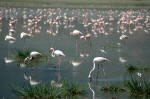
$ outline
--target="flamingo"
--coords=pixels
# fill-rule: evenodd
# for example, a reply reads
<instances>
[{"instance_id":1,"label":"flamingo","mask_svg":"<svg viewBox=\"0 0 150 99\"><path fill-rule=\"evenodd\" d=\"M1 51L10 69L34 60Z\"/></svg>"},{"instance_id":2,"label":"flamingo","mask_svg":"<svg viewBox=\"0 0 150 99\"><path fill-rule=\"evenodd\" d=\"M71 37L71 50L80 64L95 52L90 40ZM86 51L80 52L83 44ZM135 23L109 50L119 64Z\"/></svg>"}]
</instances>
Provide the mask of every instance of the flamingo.
<instances>
[{"instance_id":1,"label":"flamingo","mask_svg":"<svg viewBox=\"0 0 150 99\"><path fill-rule=\"evenodd\" d=\"M123 35L120 36L120 40L127 39L128 37L128 36L123 34Z\"/></svg>"},{"instance_id":2,"label":"flamingo","mask_svg":"<svg viewBox=\"0 0 150 99\"><path fill-rule=\"evenodd\" d=\"M12 43L17 39L15 38L14 37L10 35L6 35L5 37L5 41L9 41L9 43Z\"/></svg>"},{"instance_id":3,"label":"flamingo","mask_svg":"<svg viewBox=\"0 0 150 99\"><path fill-rule=\"evenodd\" d=\"M67 56L60 50L54 50L54 48L50 48L49 51L51 52L51 56L54 57L56 57L57 56L59 60L58 64L59 66L60 69L61 60L60 56L65 56L63 57Z\"/></svg>"},{"instance_id":4,"label":"flamingo","mask_svg":"<svg viewBox=\"0 0 150 99\"><path fill-rule=\"evenodd\" d=\"M83 34L81 31L77 30L72 30L74 31L70 33L71 35L76 36Z\"/></svg>"},{"instance_id":5,"label":"flamingo","mask_svg":"<svg viewBox=\"0 0 150 99\"><path fill-rule=\"evenodd\" d=\"M34 58L39 58L37 57L42 56L42 54L36 51L32 51L30 54L30 56L29 56L24 59L24 63L27 63L25 62L30 61Z\"/></svg>"},{"instance_id":6,"label":"flamingo","mask_svg":"<svg viewBox=\"0 0 150 99\"><path fill-rule=\"evenodd\" d=\"M86 40L90 40L91 36L91 34L89 33L84 36L81 36L80 39Z\"/></svg>"},{"instance_id":7,"label":"flamingo","mask_svg":"<svg viewBox=\"0 0 150 99\"><path fill-rule=\"evenodd\" d=\"M90 83L92 79L91 74L95 69L95 64L98 63L98 69L99 67L99 63L107 61L111 61L109 59L102 57L95 57L93 60L93 67L90 72L88 77L90 81Z\"/></svg>"},{"instance_id":8,"label":"flamingo","mask_svg":"<svg viewBox=\"0 0 150 99\"><path fill-rule=\"evenodd\" d=\"M20 35L20 38L23 39L24 39L24 48L25 46L25 40L28 38L32 38L33 36L33 34L28 34L24 32L23 31Z\"/></svg>"},{"instance_id":9,"label":"flamingo","mask_svg":"<svg viewBox=\"0 0 150 99\"><path fill-rule=\"evenodd\" d=\"M73 30L73 32L69 34L72 34L70 35L75 36L75 44L76 46L75 45L76 49L76 57L77 55L77 36L84 34L78 30Z\"/></svg>"}]
</instances>

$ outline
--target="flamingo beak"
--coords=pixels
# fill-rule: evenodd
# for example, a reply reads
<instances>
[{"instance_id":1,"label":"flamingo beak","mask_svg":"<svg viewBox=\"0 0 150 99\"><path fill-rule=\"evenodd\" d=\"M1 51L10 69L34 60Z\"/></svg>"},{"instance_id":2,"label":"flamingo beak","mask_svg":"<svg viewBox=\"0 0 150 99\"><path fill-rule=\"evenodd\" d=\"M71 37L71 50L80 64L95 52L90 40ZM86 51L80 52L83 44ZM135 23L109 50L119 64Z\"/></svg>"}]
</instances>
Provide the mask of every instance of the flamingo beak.
<instances>
[{"instance_id":1,"label":"flamingo beak","mask_svg":"<svg viewBox=\"0 0 150 99\"><path fill-rule=\"evenodd\" d=\"M107 62L110 62L112 60L106 59Z\"/></svg>"},{"instance_id":2,"label":"flamingo beak","mask_svg":"<svg viewBox=\"0 0 150 99\"><path fill-rule=\"evenodd\" d=\"M43 56L41 53L40 56Z\"/></svg>"}]
</instances>

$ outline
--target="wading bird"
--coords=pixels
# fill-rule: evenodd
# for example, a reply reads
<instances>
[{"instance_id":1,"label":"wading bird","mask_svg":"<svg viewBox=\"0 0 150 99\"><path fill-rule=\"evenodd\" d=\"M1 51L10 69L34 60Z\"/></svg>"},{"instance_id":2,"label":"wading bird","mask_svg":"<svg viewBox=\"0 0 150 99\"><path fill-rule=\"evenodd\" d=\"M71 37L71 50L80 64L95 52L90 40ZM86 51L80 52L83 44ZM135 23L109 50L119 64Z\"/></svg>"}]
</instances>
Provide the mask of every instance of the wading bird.
<instances>
[{"instance_id":1,"label":"wading bird","mask_svg":"<svg viewBox=\"0 0 150 99\"><path fill-rule=\"evenodd\" d=\"M72 30L74 31L70 33L71 35L76 36L83 34L83 33L78 30Z\"/></svg>"},{"instance_id":2,"label":"wading bird","mask_svg":"<svg viewBox=\"0 0 150 99\"><path fill-rule=\"evenodd\" d=\"M123 35L120 36L120 40L127 39L128 37L128 36L123 34Z\"/></svg>"},{"instance_id":3,"label":"wading bird","mask_svg":"<svg viewBox=\"0 0 150 99\"><path fill-rule=\"evenodd\" d=\"M24 40L24 49L25 47L25 43L27 38L32 38L33 36L33 34L28 34L24 32L23 32L20 34L20 38Z\"/></svg>"},{"instance_id":4,"label":"wading bird","mask_svg":"<svg viewBox=\"0 0 150 99\"><path fill-rule=\"evenodd\" d=\"M10 35L6 35L5 37L5 41L9 41L9 43L12 43L17 39L15 38L14 37Z\"/></svg>"},{"instance_id":5,"label":"wading bird","mask_svg":"<svg viewBox=\"0 0 150 99\"><path fill-rule=\"evenodd\" d=\"M99 70L99 65L101 62L110 61L109 59L102 57L95 57L93 60L93 67L90 72L88 77L91 83L92 79L91 74L95 69L95 65L98 64L98 68Z\"/></svg>"},{"instance_id":6,"label":"wading bird","mask_svg":"<svg viewBox=\"0 0 150 99\"><path fill-rule=\"evenodd\" d=\"M60 69L61 60L60 56L65 56L63 57L67 56L60 50L54 50L54 48L50 48L49 51L50 53L51 51L51 56L54 57L58 57L59 62L58 60L58 63Z\"/></svg>"},{"instance_id":7,"label":"wading bird","mask_svg":"<svg viewBox=\"0 0 150 99\"><path fill-rule=\"evenodd\" d=\"M36 51L32 51L31 53L30 51L30 56L29 56L24 59L24 63L28 62L26 61L31 61L32 59L37 58L41 56L42 56L42 54Z\"/></svg>"}]
</instances>

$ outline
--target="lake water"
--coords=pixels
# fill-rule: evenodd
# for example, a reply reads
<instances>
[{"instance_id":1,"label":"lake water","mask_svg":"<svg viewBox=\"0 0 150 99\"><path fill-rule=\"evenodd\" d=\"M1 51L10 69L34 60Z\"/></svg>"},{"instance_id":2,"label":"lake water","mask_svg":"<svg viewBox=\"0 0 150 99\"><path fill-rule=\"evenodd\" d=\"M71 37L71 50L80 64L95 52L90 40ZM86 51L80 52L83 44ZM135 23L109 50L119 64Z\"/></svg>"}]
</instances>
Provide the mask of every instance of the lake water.
<instances>
[{"instance_id":1,"label":"lake water","mask_svg":"<svg viewBox=\"0 0 150 99\"><path fill-rule=\"evenodd\" d=\"M43 82L47 82L51 80L64 80L74 81L88 86L88 75L93 66L93 58L98 56L105 57L112 61L104 63L101 65L98 79L96 79L97 71L97 67L92 75L93 81L91 85L95 93L95 99L138 99L127 94L110 94L101 92L98 88L102 85L106 84L107 82L116 84L122 82L126 78L128 78L128 74L126 70L126 65L131 64L139 66L150 66L150 50L150 10L146 9L80 9L65 9L57 8L59 9L49 8L43 9L31 8L0 8L0 80L0 99L15 99L15 95L11 91L9 85L21 86L30 83L24 79L24 71L33 77L33 79L42 80ZM53 61L45 62L41 63L43 64L38 64L26 66L22 63L17 63L12 59L15 54L17 50L24 50L24 47L30 49L34 51L39 51L44 53L48 55L52 55L49 52L49 48L54 47L52 48L61 50L65 53L66 57L61 57L62 61L60 71L56 68L55 70L54 66L57 66L57 57ZM79 38L82 36L74 36L70 35L74 29L81 31L83 33L82 35L90 34L91 36L90 40L86 40ZM25 32L34 35L34 37L30 39L26 39L26 42L24 46L24 41L20 37L21 32ZM16 38L15 42L11 43L5 40L5 35L11 35ZM80 99L92 99L92 92L89 88L88 95ZM119 39L122 34L129 36L127 39ZM147 77L149 74L149 72L140 72ZM102 66L105 71L105 76L103 72ZM141 99L145 97L140 97Z\"/></svg>"}]
</instances>

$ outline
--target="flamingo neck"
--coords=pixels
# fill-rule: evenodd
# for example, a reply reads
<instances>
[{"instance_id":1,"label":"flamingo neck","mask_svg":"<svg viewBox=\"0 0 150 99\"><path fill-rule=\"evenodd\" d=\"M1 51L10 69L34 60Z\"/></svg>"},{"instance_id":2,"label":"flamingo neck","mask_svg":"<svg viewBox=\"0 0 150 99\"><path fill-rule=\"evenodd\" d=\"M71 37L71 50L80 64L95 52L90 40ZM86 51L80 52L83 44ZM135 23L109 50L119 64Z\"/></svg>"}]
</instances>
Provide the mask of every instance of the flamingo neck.
<instances>
[{"instance_id":1,"label":"flamingo neck","mask_svg":"<svg viewBox=\"0 0 150 99\"><path fill-rule=\"evenodd\" d=\"M30 55L29 60L32 60L32 57Z\"/></svg>"},{"instance_id":2,"label":"flamingo neck","mask_svg":"<svg viewBox=\"0 0 150 99\"><path fill-rule=\"evenodd\" d=\"M93 62L93 67L90 72L88 77L91 78L91 73L94 71L95 67L95 62Z\"/></svg>"},{"instance_id":3,"label":"flamingo neck","mask_svg":"<svg viewBox=\"0 0 150 99\"><path fill-rule=\"evenodd\" d=\"M51 55L53 57L55 57L54 50L54 48Z\"/></svg>"}]
</instances>

